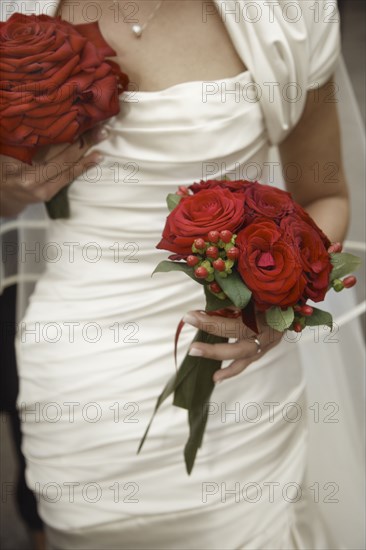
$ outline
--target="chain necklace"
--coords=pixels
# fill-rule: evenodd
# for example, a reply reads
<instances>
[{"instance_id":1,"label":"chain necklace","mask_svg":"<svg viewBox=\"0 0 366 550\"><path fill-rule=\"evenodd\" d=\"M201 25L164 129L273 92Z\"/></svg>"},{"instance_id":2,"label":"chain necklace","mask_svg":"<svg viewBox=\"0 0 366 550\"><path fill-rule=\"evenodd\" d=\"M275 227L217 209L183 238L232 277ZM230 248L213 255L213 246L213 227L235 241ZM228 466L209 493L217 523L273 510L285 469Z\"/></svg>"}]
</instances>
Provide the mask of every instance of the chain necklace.
<instances>
[{"instance_id":1,"label":"chain necklace","mask_svg":"<svg viewBox=\"0 0 366 550\"><path fill-rule=\"evenodd\" d=\"M143 32L156 14L160 7L161 7L163 0L159 0L153 10L148 17L146 21L142 24L136 23L131 26L131 29L133 34L136 38L140 38ZM114 3L118 5L118 0L114 0Z\"/></svg>"}]
</instances>

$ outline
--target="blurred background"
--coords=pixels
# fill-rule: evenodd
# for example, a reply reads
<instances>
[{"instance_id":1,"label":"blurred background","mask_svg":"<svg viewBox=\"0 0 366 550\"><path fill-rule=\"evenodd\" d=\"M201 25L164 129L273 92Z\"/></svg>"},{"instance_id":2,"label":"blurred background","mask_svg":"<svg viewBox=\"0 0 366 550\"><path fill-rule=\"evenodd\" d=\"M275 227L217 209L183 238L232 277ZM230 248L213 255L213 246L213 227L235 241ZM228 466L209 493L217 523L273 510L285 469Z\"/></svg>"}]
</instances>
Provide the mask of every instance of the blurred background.
<instances>
[{"instance_id":1,"label":"blurred background","mask_svg":"<svg viewBox=\"0 0 366 550\"><path fill-rule=\"evenodd\" d=\"M18 436L16 428L9 412L17 387L17 381L15 376L9 377L5 372L15 371L12 350L4 346L4 337L7 333L6 329L13 318L15 294L14 288L10 288L0 297L1 315L1 330L2 344L0 350L1 394L1 411L0 422L1 444L0 464L1 476L1 489L2 493L0 515L0 549L5 550L29 550L34 547L29 528L31 526L36 531L39 526L37 517L35 517L32 509L34 505L31 500L23 499L24 508L22 512L27 522L21 519L15 498L17 477L22 468L22 460L17 452L15 442ZM341 15L342 43L344 60L349 73L362 117L365 122L365 26L366 4L363 0L338 0ZM359 197L363 197L363 187L366 182L358 182ZM363 216L355 223L364 224L364 206L361 201L360 207L363 211ZM357 205L357 196L353 196L353 200ZM351 232L349 239L354 238ZM40 542L37 548L42 548Z\"/></svg>"}]
</instances>

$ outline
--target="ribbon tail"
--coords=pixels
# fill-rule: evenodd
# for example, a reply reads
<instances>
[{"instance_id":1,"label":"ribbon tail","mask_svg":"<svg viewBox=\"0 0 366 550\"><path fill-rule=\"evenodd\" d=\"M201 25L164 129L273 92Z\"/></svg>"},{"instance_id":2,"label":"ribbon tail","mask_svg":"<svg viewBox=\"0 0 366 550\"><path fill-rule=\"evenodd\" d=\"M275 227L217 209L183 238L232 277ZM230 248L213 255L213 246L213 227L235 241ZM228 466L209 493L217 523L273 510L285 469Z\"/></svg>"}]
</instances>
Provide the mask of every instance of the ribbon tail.
<instances>
[{"instance_id":1,"label":"ribbon tail","mask_svg":"<svg viewBox=\"0 0 366 550\"><path fill-rule=\"evenodd\" d=\"M182 318L178 325L176 330L174 342L174 351L175 367L176 371L178 371L177 360L177 347L180 334L184 326L185 323Z\"/></svg>"},{"instance_id":2,"label":"ribbon tail","mask_svg":"<svg viewBox=\"0 0 366 550\"><path fill-rule=\"evenodd\" d=\"M257 324L255 310L253 300L250 300L246 307L245 308L241 310L241 314L243 323L254 332L259 335L259 330Z\"/></svg>"}]
</instances>

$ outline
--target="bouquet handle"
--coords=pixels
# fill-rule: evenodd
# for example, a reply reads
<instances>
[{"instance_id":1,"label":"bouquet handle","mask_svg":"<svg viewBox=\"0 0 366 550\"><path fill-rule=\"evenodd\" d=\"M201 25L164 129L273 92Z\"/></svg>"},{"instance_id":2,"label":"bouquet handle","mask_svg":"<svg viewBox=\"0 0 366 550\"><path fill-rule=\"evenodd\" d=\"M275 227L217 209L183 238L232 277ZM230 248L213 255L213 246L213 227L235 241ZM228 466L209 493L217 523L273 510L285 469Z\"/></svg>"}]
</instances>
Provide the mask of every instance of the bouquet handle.
<instances>
[{"instance_id":1,"label":"bouquet handle","mask_svg":"<svg viewBox=\"0 0 366 550\"><path fill-rule=\"evenodd\" d=\"M188 410L189 430L189 437L185 446L184 453L186 468L189 475L192 471L198 448L201 446L208 415L207 403L211 395L215 385L213 381L213 373L221 367L222 361L216 360L209 358L191 356L187 353L177 372L168 382L157 400L153 414L142 438L137 452L139 453L147 436L154 417L160 406L172 393L174 393L173 402L174 405ZM191 342L201 342L211 344L228 342L227 338L222 337L210 334L199 329Z\"/></svg>"},{"instance_id":2,"label":"bouquet handle","mask_svg":"<svg viewBox=\"0 0 366 550\"><path fill-rule=\"evenodd\" d=\"M70 217L70 211L68 198L67 194L69 185L61 189L57 194L52 197L49 201L45 202L45 206L50 219L57 219L61 218L65 219Z\"/></svg>"}]
</instances>

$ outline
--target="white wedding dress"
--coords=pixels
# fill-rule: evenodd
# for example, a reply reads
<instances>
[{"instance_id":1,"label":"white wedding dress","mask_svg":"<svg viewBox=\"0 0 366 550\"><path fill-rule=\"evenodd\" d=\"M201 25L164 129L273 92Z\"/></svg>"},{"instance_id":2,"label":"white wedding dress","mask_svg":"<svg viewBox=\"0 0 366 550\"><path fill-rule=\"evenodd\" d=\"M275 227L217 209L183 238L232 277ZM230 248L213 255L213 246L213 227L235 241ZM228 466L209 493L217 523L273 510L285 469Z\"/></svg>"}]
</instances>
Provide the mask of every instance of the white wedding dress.
<instances>
[{"instance_id":1,"label":"white wedding dress","mask_svg":"<svg viewBox=\"0 0 366 550\"><path fill-rule=\"evenodd\" d=\"M234 77L208 83L196 81L178 84L157 92L125 92L121 97L121 112L106 124L111 136L97 147L106 157L101 165L74 181L69 190L71 217L48 224L46 239L46 268L38 281L16 339L20 386L18 401L23 421L23 450L27 460L27 482L38 495L40 513L48 528L52 548L217 549L323 549L344 547L342 541L329 532L315 504L327 498L336 509L336 479L308 479L307 448L309 437L309 415L313 415L314 403L307 403L300 345L286 340L247 368L243 373L214 388L206 432L191 477L186 472L182 453L188 432L187 411L172 406L170 399L161 406L141 453L136 452L159 393L174 372L173 343L176 325L187 310L204 308L202 288L180 273L150 275L159 261L169 254L155 249L168 214L165 198L180 185L228 174L232 178L258 178L269 182L268 164L271 144L282 137L275 117L287 117L293 126L299 115L294 106L287 112L272 108L274 118L269 120L262 102L241 100L252 92L253 73L250 69ZM317 65L316 76L322 84L332 73L338 50L338 35L327 47L332 62L323 62L323 74ZM186 326L180 338L179 359L183 357L196 330ZM333 346L332 351L320 345L328 360L341 354Z\"/></svg>"},{"instance_id":2,"label":"white wedding dress","mask_svg":"<svg viewBox=\"0 0 366 550\"><path fill-rule=\"evenodd\" d=\"M167 215L166 194L175 192L178 185L200 180L204 163L221 162L228 172L251 161L262 166L267 158L268 143L259 104L229 100L221 103L221 92L202 101L202 82L187 82L160 92L125 93L121 99L121 113L107 124L111 137L98 146L106 159L99 169L89 172L88 179L78 178L69 189L71 217L50 224L47 241L55 244L56 261L50 262L38 283L23 321L24 330L17 343L21 390L17 401L30 411L38 405L40 416L26 412L23 428L30 486L41 489L40 511L47 525L67 531L119 521L123 548L214 548L275 547L291 546L292 537L299 536L294 515L293 490L302 483L306 448L306 414L297 422L286 421L281 410L292 401L305 413L304 388L297 346L286 342L251 366L245 373L216 387L205 439L190 478L184 469L183 450L187 434L187 412L167 402L158 413L142 452L135 454L158 395L174 372L173 347L175 327L186 310L205 307L201 286L182 274L151 274L158 262L168 254L155 249ZM239 83L242 90L252 80L248 71L221 83ZM180 342L183 353L196 330L185 330ZM68 483L76 483L71 504ZM289 406L288 417L300 414Z\"/></svg>"}]
</instances>

